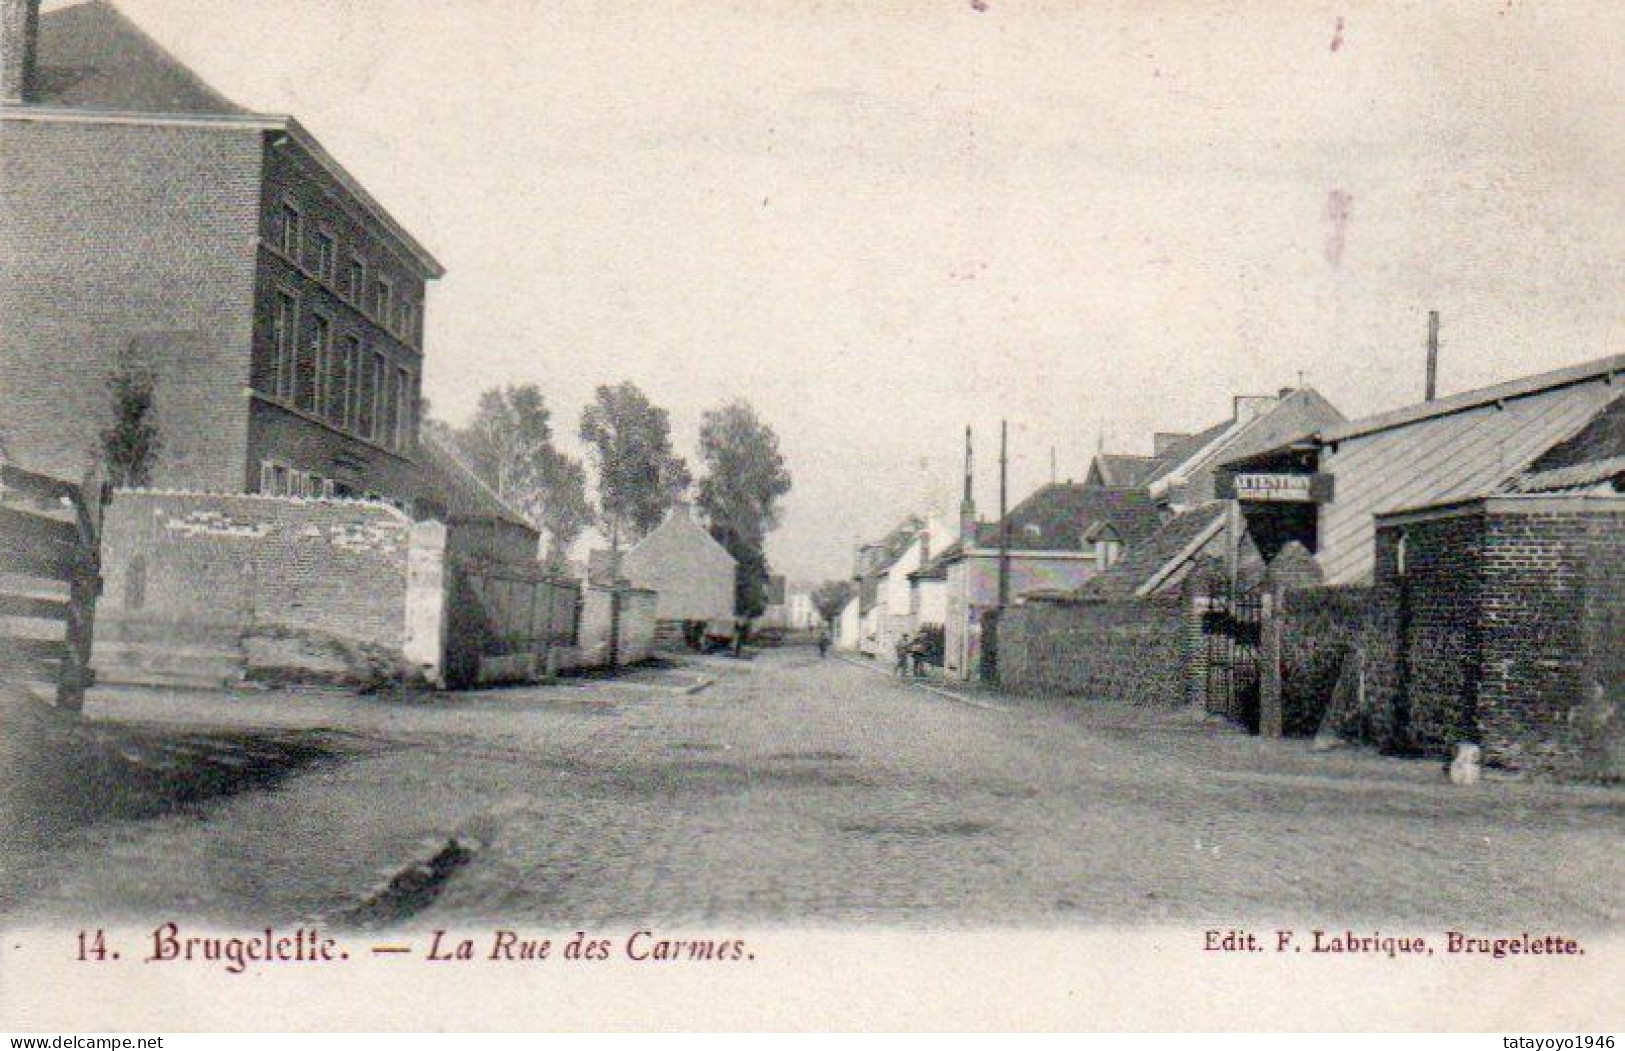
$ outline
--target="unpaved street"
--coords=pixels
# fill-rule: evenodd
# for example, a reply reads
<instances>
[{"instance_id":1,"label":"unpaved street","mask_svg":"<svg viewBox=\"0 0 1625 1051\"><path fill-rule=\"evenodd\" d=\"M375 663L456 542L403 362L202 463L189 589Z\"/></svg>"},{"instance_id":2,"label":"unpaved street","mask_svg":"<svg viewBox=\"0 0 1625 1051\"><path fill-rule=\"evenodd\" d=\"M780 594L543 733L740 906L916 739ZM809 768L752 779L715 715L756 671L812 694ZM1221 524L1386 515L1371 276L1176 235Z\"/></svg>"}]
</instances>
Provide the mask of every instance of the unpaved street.
<instances>
[{"instance_id":1,"label":"unpaved street","mask_svg":"<svg viewBox=\"0 0 1625 1051\"><path fill-rule=\"evenodd\" d=\"M1187 714L976 695L962 701L899 683L865 665L791 648L746 662L704 661L693 669L718 681L691 694L682 675L402 700L321 695L223 695L122 691L97 697L92 715L171 733L242 730L320 735L324 756L266 786L188 803L170 814L93 823L17 869L20 918L185 915L235 923L344 918L389 875L453 838L473 848L467 863L387 920L417 926L498 919L564 925L732 920L769 924L1424 923L1431 927L1545 924L1586 931L1618 924L1625 911L1625 800L1618 791L1496 782L1460 789L1442 781L1437 766L1352 753L1312 754L1306 743L1255 740Z\"/></svg>"}]
</instances>

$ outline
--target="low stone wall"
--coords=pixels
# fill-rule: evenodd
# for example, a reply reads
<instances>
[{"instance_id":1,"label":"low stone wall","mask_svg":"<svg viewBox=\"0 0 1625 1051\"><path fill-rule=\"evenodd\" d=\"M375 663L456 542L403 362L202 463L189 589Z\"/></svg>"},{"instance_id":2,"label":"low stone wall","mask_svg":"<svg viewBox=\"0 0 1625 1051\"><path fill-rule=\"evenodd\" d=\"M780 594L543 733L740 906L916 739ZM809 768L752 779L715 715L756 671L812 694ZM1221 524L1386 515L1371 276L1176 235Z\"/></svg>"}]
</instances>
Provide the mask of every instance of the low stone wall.
<instances>
[{"instance_id":1,"label":"low stone wall","mask_svg":"<svg viewBox=\"0 0 1625 1051\"><path fill-rule=\"evenodd\" d=\"M657 593L649 589L623 588L620 593L619 654L618 663L622 665L634 664L649 660L653 656L656 630ZM580 666L590 668L603 667L608 665L611 619L611 588L589 585L583 597L578 644Z\"/></svg>"},{"instance_id":2,"label":"low stone wall","mask_svg":"<svg viewBox=\"0 0 1625 1051\"><path fill-rule=\"evenodd\" d=\"M1080 600L1034 599L1004 611L999 624L999 674L1001 687L1012 691L1118 700L1136 704L1176 706L1185 703L1187 631L1186 601L1176 595L1146 599Z\"/></svg>"}]
</instances>

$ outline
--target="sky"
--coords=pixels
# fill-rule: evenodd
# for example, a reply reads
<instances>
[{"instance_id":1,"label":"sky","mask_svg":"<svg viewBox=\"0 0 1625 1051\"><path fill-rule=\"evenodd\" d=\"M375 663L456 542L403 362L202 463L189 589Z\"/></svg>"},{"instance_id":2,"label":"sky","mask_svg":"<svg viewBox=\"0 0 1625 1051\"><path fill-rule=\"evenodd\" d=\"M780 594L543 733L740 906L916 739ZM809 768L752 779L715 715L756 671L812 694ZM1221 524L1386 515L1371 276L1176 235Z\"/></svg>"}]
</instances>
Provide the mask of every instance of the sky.
<instances>
[{"instance_id":1,"label":"sky","mask_svg":"<svg viewBox=\"0 0 1625 1051\"><path fill-rule=\"evenodd\" d=\"M955 511L965 425L977 435L976 499L985 516L995 509L997 425L1010 420L1012 496L1057 476L1082 478L1095 451L1149 452L1152 431L1195 431L1228 416L1232 396L1308 383L1355 417L1421 397L1427 309L1442 312L1441 394L1619 353L1625 220L1625 62L1617 61L1621 11L1614 2L1014 2L1003 0L560 2L548 0L118 0L125 13L229 98L260 111L295 114L449 269L428 297L425 393L438 417L461 424L485 386L538 383L568 448L594 385L631 379L671 412L679 451L694 461L700 414L733 397L747 398L778 433L795 485L768 551L775 568L807 581L848 573L854 548L912 511Z\"/></svg>"}]
</instances>

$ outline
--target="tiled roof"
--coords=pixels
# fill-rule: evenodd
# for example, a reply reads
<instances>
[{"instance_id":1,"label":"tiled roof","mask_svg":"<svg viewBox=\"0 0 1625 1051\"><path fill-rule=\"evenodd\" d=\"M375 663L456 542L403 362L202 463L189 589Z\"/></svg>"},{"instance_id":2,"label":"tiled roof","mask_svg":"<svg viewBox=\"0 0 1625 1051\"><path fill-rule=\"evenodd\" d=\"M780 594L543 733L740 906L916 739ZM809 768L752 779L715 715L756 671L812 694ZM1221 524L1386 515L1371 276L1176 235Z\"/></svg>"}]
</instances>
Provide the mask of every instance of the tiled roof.
<instances>
[{"instance_id":1,"label":"tiled roof","mask_svg":"<svg viewBox=\"0 0 1625 1051\"><path fill-rule=\"evenodd\" d=\"M1131 596L1175 563L1202 534L1222 518L1227 506L1224 501L1214 501L1188 510L1163 523L1155 532L1136 543L1125 546L1121 559L1084 584L1079 594L1115 597Z\"/></svg>"},{"instance_id":2,"label":"tiled roof","mask_svg":"<svg viewBox=\"0 0 1625 1051\"><path fill-rule=\"evenodd\" d=\"M503 500L466 464L458 453L426 429L420 436L415 498L421 504L434 508L453 519L496 520L534 530L530 522L516 509Z\"/></svg>"},{"instance_id":3,"label":"tiled roof","mask_svg":"<svg viewBox=\"0 0 1625 1051\"><path fill-rule=\"evenodd\" d=\"M1162 456L1157 458L1157 466L1142 484L1151 485L1173 474L1188 461L1216 440L1235 424L1234 419L1226 419L1196 434L1191 435L1173 444Z\"/></svg>"},{"instance_id":4,"label":"tiled roof","mask_svg":"<svg viewBox=\"0 0 1625 1051\"><path fill-rule=\"evenodd\" d=\"M43 12L40 17L36 101L42 104L106 111L242 116L250 113L222 96L145 34L108 0L87 1Z\"/></svg>"},{"instance_id":5,"label":"tiled roof","mask_svg":"<svg viewBox=\"0 0 1625 1051\"><path fill-rule=\"evenodd\" d=\"M1084 533L1098 521L1114 526L1125 545L1153 533L1160 521L1156 506L1144 488L1115 488L1068 483L1051 483L1040 488L1008 512L1010 548L1015 551L1082 551ZM989 523L978 528L978 543L996 547L998 541L998 525Z\"/></svg>"}]
</instances>

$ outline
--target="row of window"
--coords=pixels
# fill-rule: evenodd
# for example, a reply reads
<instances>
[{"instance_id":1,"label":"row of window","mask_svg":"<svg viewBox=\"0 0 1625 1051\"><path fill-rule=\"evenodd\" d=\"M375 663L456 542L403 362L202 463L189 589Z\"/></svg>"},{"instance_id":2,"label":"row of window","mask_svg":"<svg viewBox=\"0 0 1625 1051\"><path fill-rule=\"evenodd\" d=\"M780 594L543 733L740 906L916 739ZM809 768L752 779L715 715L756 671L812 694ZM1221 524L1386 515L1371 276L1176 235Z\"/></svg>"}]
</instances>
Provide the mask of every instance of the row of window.
<instances>
[{"instance_id":1,"label":"row of window","mask_svg":"<svg viewBox=\"0 0 1625 1051\"><path fill-rule=\"evenodd\" d=\"M289 291L279 290L272 307L272 338L275 354L271 393L276 399L323 420L333 427L395 450L409 450L417 425L417 403L412 371L404 365L391 369L384 351L365 348L361 336L348 332L335 344L335 323L320 312L311 311L306 327L300 328L298 297Z\"/></svg>"},{"instance_id":2,"label":"row of window","mask_svg":"<svg viewBox=\"0 0 1625 1051\"><path fill-rule=\"evenodd\" d=\"M388 503L410 514L411 502L387 498L373 491L361 492L344 482L309 471L300 470L280 461L267 459L260 463L260 493L264 495L312 498L364 499Z\"/></svg>"},{"instance_id":3,"label":"row of window","mask_svg":"<svg viewBox=\"0 0 1625 1051\"><path fill-rule=\"evenodd\" d=\"M371 317L384 328L414 346L422 347L422 305L403 296L397 297L394 282L384 275L378 275L369 282L368 264L361 256L353 253L346 258L341 269L339 263L340 247L336 236L325 227L308 228L301 210L291 202L283 202L277 251L312 277L325 284L342 299Z\"/></svg>"}]
</instances>

